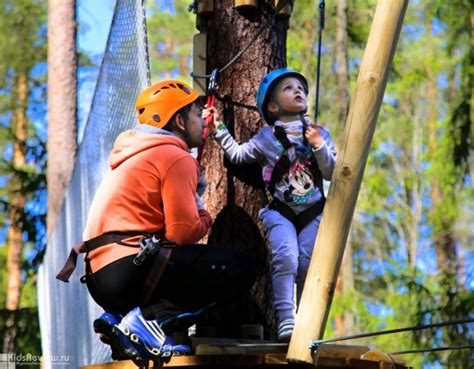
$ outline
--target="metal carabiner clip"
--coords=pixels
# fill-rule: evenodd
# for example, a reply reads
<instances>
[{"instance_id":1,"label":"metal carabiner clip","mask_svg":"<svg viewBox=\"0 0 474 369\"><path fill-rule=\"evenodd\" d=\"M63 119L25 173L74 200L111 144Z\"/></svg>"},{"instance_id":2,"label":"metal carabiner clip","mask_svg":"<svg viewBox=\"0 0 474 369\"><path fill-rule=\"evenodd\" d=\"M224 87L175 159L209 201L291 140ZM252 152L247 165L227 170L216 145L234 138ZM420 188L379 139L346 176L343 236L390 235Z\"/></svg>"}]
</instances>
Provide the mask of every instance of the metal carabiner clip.
<instances>
[{"instance_id":1,"label":"metal carabiner clip","mask_svg":"<svg viewBox=\"0 0 474 369\"><path fill-rule=\"evenodd\" d=\"M217 82L219 71L216 67L211 73L211 74L208 87L208 95L215 95L218 89L218 84Z\"/></svg>"}]
</instances>

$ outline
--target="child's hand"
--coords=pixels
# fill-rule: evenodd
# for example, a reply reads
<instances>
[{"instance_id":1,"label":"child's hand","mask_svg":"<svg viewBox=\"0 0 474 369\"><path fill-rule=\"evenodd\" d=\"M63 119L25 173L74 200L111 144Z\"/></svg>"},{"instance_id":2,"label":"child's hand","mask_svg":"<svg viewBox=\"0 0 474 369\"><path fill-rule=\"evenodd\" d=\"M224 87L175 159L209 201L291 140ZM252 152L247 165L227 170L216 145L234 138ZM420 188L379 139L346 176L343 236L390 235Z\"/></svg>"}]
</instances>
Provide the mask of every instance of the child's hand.
<instances>
[{"instance_id":1,"label":"child's hand","mask_svg":"<svg viewBox=\"0 0 474 369\"><path fill-rule=\"evenodd\" d=\"M203 109L202 116L202 117L205 121L209 116L213 116L213 120L211 124L210 123L208 127L212 133L217 131L219 126L223 123L220 117L220 115L218 111L215 107L207 107L207 103Z\"/></svg>"},{"instance_id":2,"label":"child's hand","mask_svg":"<svg viewBox=\"0 0 474 369\"><path fill-rule=\"evenodd\" d=\"M318 124L311 122L308 126L306 131L305 136L308 141L308 143L312 146L314 150L318 150L324 144L324 140L322 134L321 136L320 128L316 125Z\"/></svg>"}]
</instances>

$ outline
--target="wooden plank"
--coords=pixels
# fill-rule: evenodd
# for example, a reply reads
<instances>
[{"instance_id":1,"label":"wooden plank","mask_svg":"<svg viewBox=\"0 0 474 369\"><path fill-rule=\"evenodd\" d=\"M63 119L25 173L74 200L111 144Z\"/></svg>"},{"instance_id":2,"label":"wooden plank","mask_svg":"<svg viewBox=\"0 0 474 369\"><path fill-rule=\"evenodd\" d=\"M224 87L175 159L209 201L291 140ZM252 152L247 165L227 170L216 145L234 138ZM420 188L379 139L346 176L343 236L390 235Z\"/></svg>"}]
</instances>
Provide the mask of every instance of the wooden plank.
<instances>
[{"instance_id":1,"label":"wooden plank","mask_svg":"<svg viewBox=\"0 0 474 369\"><path fill-rule=\"evenodd\" d=\"M317 369L325 369L344 368L349 368L348 361L346 358L323 357L322 357L321 356L316 366Z\"/></svg>"},{"instance_id":2,"label":"wooden plank","mask_svg":"<svg viewBox=\"0 0 474 369\"><path fill-rule=\"evenodd\" d=\"M130 360L123 360L125 361L120 361L104 363L92 365L84 366L80 368L82 369L135 369L138 367Z\"/></svg>"},{"instance_id":3,"label":"wooden plank","mask_svg":"<svg viewBox=\"0 0 474 369\"><path fill-rule=\"evenodd\" d=\"M392 363L403 365L406 365L406 362L398 355L390 355L379 350L373 349L372 349L360 356L360 359L374 361Z\"/></svg>"},{"instance_id":4,"label":"wooden plank","mask_svg":"<svg viewBox=\"0 0 474 369\"><path fill-rule=\"evenodd\" d=\"M263 341L245 340L209 338L195 339L197 352L204 352L200 354L187 356L174 356L169 362L164 364L163 368L184 368L188 367L203 368L217 368L221 369L233 367L252 368L257 367L276 368L280 367L291 368L306 368L329 369L339 368L390 369L406 368L403 361L395 355L396 365L391 361L388 355L376 350L371 350L366 346L344 345L321 345L317 363L288 363L286 355L287 345ZM113 362L82 367L82 369L135 369L136 365L131 361L125 361ZM149 368L153 367L152 361ZM209 342L213 344L200 343Z\"/></svg>"},{"instance_id":5,"label":"wooden plank","mask_svg":"<svg viewBox=\"0 0 474 369\"><path fill-rule=\"evenodd\" d=\"M228 356L214 356L215 361L214 361L217 367L222 366L229 365L234 366L243 366L241 367L249 366L253 366L260 365L264 364L264 359L263 355L232 355Z\"/></svg>"},{"instance_id":6,"label":"wooden plank","mask_svg":"<svg viewBox=\"0 0 474 369\"><path fill-rule=\"evenodd\" d=\"M350 368L355 369L380 369L380 363L378 362L370 361L359 359L349 359L348 362Z\"/></svg>"},{"instance_id":7,"label":"wooden plank","mask_svg":"<svg viewBox=\"0 0 474 369\"><path fill-rule=\"evenodd\" d=\"M274 364L283 365L288 364L287 360L286 359L286 353L282 353L284 354L268 354L264 356L264 362L267 364Z\"/></svg>"},{"instance_id":8,"label":"wooden plank","mask_svg":"<svg viewBox=\"0 0 474 369\"><path fill-rule=\"evenodd\" d=\"M193 350L197 355L262 355L272 353L287 353L288 344L277 343L269 341L242 339L219 338L209 337L191 337L191 339Z\"/></svg>"},{"instance_id":9,"label":"wooden plank","mask_svg":"<svg viewBox=\"0 0 474 369\"><path fill-rule=\"evenodd\" d=\"M266 365L273 366L287 366L287 368L290 368L294 366L286 360L286 353L281 353L283 354L270 354L264 355L264 364ZM309 368L314 369L314 365L310 364L304 364L302 365L298 365L299 369Z\"/></svg>"},{"instance_id":10,"label":"wooden plank","mask_svg":"<svg viewBox=\"0 0 474 369\"><path fill-rule=\"evenodd\" d=\"M198 33L193 36L193 73L200 75L205 75L207 71L206 69L207 67L207 34L203 33ZM207 87L206 78L193 78L193 89L201 96L206 96Z\"/></svg>"},{"instance_id":11,"label":"wooden plank","mask_svg":"<svg viewBox=\"0 0 474 369\"><path fill-rule=\"evenodd\" d=\"M409 368L405 365L400 364L396 362L395 363L391 362L381 362L380 365L380 369L405 369Z\"/></svg>"},{"instance_id":12,"label":"wooden plank","mask_svg":"<svg viewBox=\"0 0 474 369\"><path fill-rule=\"evenodd\" d=\"M346 345L326 344L320 345L319 354L320 357L341 358L355 358L359 359L364 354L369 351L369 346Z\"/></svg>"}]
</instances>

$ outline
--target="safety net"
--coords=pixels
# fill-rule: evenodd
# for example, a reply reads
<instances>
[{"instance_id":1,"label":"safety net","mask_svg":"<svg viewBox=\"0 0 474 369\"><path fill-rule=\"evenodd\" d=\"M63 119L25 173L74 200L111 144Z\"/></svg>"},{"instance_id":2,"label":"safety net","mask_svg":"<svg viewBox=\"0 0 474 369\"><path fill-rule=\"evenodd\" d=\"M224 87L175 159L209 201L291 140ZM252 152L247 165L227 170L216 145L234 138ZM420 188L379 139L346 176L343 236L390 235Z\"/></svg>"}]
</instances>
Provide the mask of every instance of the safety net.
<instances>
[{"instance_id":1,"label":"safety net","mask_svg":"<svg viewBox=\"0 0 474 369\"><path fill-rule=\"evenodd\" d=\"M80 283L79 278L83 273L82 257L78 257L78 265L68 284L62 283L54 278L64 263L73 245L81 241L88 211L95 192L108 167L108 157L115 139L119 133L133 126L136 122L134 103L139 92L149 85L149 67L147 49L145 11L143 1L131 0L117 0L105 51L90 111L71 180L58 221L49 239L44 262L39 271L38 294L44 368L50 368L58 365L73 368L83 365L110 361L110 349L100 342L92 327L92 321L103 312L89 296L85 285Z\"/></svg>"}]
</instances>

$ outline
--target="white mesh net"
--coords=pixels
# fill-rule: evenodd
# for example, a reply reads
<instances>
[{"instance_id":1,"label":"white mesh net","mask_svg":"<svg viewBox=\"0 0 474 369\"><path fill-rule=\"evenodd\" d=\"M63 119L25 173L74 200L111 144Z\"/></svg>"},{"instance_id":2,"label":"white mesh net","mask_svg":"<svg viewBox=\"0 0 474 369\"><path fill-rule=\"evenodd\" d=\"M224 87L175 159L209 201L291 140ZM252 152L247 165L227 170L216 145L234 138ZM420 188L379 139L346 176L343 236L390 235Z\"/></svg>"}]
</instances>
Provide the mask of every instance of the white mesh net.
<instances>
[{"instance_id":1,"label":"white mesh net","mask_svg":"<svg viewBox=\"0 0 474 369\"><path fill-rule=\"evenodd\" d=\"M86 286L78 282L83 268L82 256L78 258L78 266L68 285L54 279L64 263L72 246L81 240L88 211L95 192L108 166L108 157L116 137L120 132L133 126L136 121L134 106L136 96L149 85L149 71L146 36L146 25L143 1L129 0L117 0L103 61L84 135L77 157L73 174L58 221L52 234L50 235L44 262L39 271L38 294L44 365L45 369L60 365L73 368L83 365L110 361L110 349L101 343L92 328L92 321L100 315L102 311L89 297Z\"/></svg>"}]
</instances>

